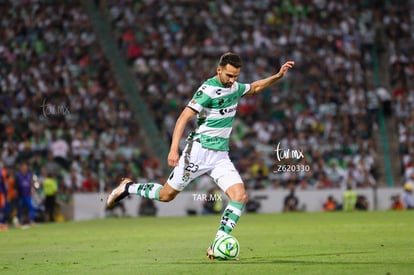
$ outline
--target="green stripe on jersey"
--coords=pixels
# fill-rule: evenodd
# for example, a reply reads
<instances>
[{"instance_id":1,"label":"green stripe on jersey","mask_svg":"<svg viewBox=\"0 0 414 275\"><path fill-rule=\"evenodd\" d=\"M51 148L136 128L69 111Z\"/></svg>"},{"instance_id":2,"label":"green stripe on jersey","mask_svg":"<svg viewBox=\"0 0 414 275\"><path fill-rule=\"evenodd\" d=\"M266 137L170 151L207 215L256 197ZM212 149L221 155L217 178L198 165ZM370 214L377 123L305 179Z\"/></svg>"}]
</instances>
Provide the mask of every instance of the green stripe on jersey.
<instances>
[{"instance_id":1,"label":"green stripe on jersey","mask_svg":"<svg viewBox=\"0 0 414 275\"><path fill-rule=\"evenodd\" d=\"M201 136L200 134L200 142L202 145L207 144L208 144L208 147L205 147L213 150L222 151L228 151L229 149L229 144L228 146L229 140L228 138L216 137L214 137L202 134Z\"/></svg>"},{"instance_id":2,"label":"green stripe on jersey","mask_svg":"<svg viewBox=\"0 0 414 275\"><path fill-rule=\"evenodd\" d=\"M234 117L230 117L216 119L213 119L211 118L207 120L207 122L206 126L214 128L227 128L232 127L233 121L234 121Z\"/></svg>"},{"instance_id":3,"label":"green stripe on jersey","mask_svg":"<svg viewBox=\"0 0 414 275\"><path fill-rule=\"evenodd\" d=\"M233 93L218 97L212 99L206 107L214 109L226 108L237 104L239 99L239 95L238 97L237 91L233 92Z\"/></svg>"},{"instance_id":4,"label":"green stripe on jersey","mask_svg":"<svg viewBox=\"0 0 414 275\"><path fill-rule=\"evenodd\" d=\"M209 96L200 89L194 94L193 98L196 102L202 106L206 107L206 105L209 105L211 101L211 97Z\"/></svg>"},{"instance_id":5,"label":"green stripe on jersey","mask_svg":"<svg viewBox=\"0 0 414 275\"><path fill-rule=\"evenodd\" d=\"M243 92L244 93L246 88L246 84L240 83L238 83L238 91L237 91L239 95L239 97L243 96Z\"/></svg>"}]
</instances>

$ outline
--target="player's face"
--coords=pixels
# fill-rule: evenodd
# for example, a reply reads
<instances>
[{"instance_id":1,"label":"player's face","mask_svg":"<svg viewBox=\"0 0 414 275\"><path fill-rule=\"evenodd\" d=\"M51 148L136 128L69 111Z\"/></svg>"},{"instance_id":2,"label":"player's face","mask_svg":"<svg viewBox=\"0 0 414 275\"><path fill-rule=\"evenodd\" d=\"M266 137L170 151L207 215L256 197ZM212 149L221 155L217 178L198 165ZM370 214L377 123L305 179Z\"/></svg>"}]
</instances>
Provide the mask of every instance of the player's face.
<instances>
[{"instance_id":1,"label":"player's face","mask_svg":"<svg viewBox=\"0 0 414 275\"><path fill-rule=\"evenodd\" d=\"M223 66L218 66L217 71L217 76L222 85L227 88L231 87L233 84L237 79L240 73L240 68L237 68L229 64L225 65L227 66L221 67Z\"/></svg>"}]
</instances>

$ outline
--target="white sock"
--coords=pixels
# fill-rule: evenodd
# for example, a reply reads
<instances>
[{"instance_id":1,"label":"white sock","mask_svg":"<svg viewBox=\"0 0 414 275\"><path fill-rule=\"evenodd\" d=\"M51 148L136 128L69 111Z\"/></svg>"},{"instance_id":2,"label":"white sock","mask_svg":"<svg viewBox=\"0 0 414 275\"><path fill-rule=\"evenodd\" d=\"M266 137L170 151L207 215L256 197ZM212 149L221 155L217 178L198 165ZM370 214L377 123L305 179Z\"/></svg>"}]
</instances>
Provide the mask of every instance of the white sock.
<instances>
[{"instance_id":1,"label":"white sock","mask_svg":"<svg viewBox=\"0 0 414 275\"><path fill-rule=\"evenodd\" d=\"M139 185L135 183L134 183L130 185L128 189L128 193L131 194L137 194L138 187Z\"/></svg>"}]
</instances>

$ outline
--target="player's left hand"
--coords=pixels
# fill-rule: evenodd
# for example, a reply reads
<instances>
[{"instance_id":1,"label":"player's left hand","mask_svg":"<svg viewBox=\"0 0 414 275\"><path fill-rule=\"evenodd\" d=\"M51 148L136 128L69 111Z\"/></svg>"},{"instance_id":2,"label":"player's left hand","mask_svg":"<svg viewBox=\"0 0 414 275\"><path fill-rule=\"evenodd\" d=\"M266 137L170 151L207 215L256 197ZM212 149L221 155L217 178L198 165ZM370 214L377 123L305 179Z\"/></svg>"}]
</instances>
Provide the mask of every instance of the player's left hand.
<instances>
[{"instance_id":1,"label":"player's left hand","mask_svg":"<svg viewBox=\"0 0 414 275\"><path fill-rule=\"evenodd\" d=\"M295 65L295 62L293 61L288 61L284 63L281 67L278 74L279 74L281 78L282 77L287 73L287 71Z\"/></svg>"}]
</instances>

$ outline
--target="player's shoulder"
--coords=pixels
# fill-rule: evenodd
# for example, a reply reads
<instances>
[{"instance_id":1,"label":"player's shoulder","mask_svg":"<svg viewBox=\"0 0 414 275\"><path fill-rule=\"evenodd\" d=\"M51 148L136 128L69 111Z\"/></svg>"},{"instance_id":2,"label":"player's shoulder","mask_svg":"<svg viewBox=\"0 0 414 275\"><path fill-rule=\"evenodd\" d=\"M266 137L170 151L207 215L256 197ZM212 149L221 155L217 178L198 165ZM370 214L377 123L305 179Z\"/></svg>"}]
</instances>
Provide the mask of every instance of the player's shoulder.
<instances>
[{"instance_id":1,"label":"player's shoulder","mask_svg":"<svg viewBox=\"0 0 414 275\"><path fill-rule=\"evenodd\" d=\"M233 86L230 88L223 87L223 86L216 77L212 77L204 82L200 87L198 90L198 93L203 93L208 96L212 98L219 97L223 95L223 93L225 94L238 91L243 84L241 84L237 82L235 82Z\"/></svg>"},{"instance_id":2,"label":"player's shoulder","mask_svg":"<svg viewBox=\"0 0 414 275\"><path fill-rule=\"evenodd\" d=\"M197 91L201 91L207 95L211 97L216 93L216 91L222 88L224 88L223 87L216 77L214 77L207 79L200 87Z\"/></svg>"}]
</instances>

